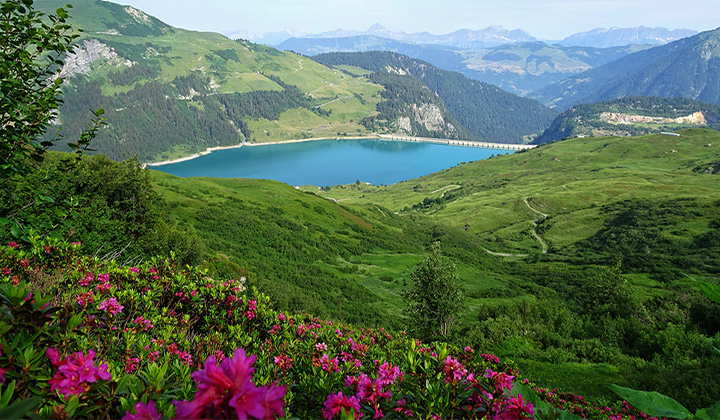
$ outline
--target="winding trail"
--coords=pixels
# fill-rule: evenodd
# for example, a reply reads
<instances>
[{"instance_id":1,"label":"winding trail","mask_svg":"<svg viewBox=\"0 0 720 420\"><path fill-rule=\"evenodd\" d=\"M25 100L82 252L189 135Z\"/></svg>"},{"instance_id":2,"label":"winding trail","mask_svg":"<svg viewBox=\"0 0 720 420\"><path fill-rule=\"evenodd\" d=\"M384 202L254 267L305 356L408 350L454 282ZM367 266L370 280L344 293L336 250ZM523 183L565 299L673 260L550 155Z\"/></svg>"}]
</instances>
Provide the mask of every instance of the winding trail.
<instances>
[{"instance_id":1,"label":"winding trail","mask_svg":"<svg viewBox=\"0 0 720 420\"><path fill-rule=\"evenodd\" d=\"M546 254L548 250L548 246L546 242L540 236L536 231L537 223L537 219L529 221L532 223L533 227L532 233L535 238L540 242L542 249L542 254ZM540 216L540 219L544 219L548 217L548 215L540 211L533 208L529 203L527 197L522 199L530 210L534 212Z\"/></svg>"},{"instance_id":2,"label":"winding trail","mask_svg":"<svg viewBox=\"0 0 720 420\"><path fill-rule=\"evenodd\" d=\"M526 257L529 255L525 254L518 254L502 253L491 251L485 248L483 248L488 254L496 256L507 257Z\"/></svg>"},{"instance_id":3,"label":"winding trail","mask_svg":"<svg viewBox=\"0 0 720 420\"><path fill-rule=\"evenodd\" d=\"M458 185L451 184L431 192L431 194L433 194L443 191L443 196L444 194L448 188L457 189L461 187Z\"/></svg>"}]
</instances>

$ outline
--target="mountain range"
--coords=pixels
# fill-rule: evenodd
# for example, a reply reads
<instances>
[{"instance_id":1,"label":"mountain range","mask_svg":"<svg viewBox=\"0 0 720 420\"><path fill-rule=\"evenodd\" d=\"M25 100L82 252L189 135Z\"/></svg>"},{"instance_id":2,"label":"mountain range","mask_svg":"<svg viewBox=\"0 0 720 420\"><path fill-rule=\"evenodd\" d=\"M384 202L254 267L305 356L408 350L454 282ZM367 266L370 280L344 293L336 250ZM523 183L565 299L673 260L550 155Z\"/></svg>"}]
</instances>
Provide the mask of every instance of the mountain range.
<instances>
[{"instance_id":1,"label":"mountain range","mask_svg":"<svg viewBox=\"0 0 720 420\"><path fill-rule=\"evenodd\" d=\"M248 34L242 31L226 32L229 37L250 37L255 42L271 45L279 45L291 38L311 38L316 39L343 38L359 36L370 36L417 44L427 44L440 45L464 49L483 49L508 44L532 42L541 40L522 29L509 30L500 25L490 26L478 30L464 29L457 30L451 33L434 35L428 32L409 33L402 31L395 31L379 24L375 24L363 31L340 29L313 34L299 29L270 32L260 36ZM679 39L697 34L697 30L679 29L672 30L661 27L652 28L640 26L627 28L598 28L583 32L575 33L559 41L543 40L549 44L558 44L562 46L575 46L604 48L633 45L662 45Z\"/></svg>"},{"instance_id":2,"label":"mountain range","mask_svg":"<svg viewBox=\"0 0 720 420\"><path fill-rule=\"evenodd\" d=\"M341 52L391 51L426 61L442 69L459 72L470 78L496 85L515 94L524 95L575 74L608 63L624 56L651 47L646 45L636 45L608 48L580 47L564 47L556 44L552 45L539 41L506 44L479 50L471 50L432 44L415 44L369 35L357 35L343 38L291 38L278 45L280 49L311 56L324 53Z\"/></svg>"},{"instance_id":3,"label":"mountain range","mask_svg":"<svg viewBox=\"0 0 720 420\"><path fill-rule=\"evenodd\" d=\"M612 62L581 73L533 92L530 96L548 105L564 110L576 104L600 101L629 96L637 96L685 97L715 104L720 104L720 28L629 55Z\"/></svg>"}]
</instances>

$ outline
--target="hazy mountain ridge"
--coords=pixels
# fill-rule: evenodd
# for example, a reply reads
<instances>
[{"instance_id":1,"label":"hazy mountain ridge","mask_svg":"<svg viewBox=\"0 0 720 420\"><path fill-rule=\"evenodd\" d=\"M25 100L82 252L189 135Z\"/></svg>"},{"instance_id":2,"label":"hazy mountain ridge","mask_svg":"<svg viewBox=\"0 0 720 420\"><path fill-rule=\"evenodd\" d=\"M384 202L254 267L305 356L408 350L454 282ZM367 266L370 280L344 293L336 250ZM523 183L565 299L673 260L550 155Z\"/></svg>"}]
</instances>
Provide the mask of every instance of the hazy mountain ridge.
<instances>
[{"instance_id":1,"label":"hazy mountain ridge","mask_svg":"<svg viewBox=\"0 0 720 420\"><path fill-rule=\"evenodd\" d=\"M563 110L579 103L588 103L628 96L645 96L684 97L716 104L720 104L720 30L709 31L665 45L634 53L615 61L579 74L534 92L530 96L548 105Z\"/></svg>"},{"instance_id":2,"label":"hazy mountain ridge","mask_svg":"<svg viewBox=\"0 0 720 420\"><path fill-rule=\"evenodd\" d=\"M538 40L522 29L508 30L501 26L489 26L480 30L462 29L446 34L435 35L428 32L408 33L401 31L393 31L379 24L375 24L365 31L339 30L307 35L306 38L335 38L365 35L369 35L417 44L434 44L466 49L478 49L518 42L530 42Z\"/></svg>"},{"instance_id":3,"label":"hazy mountain ridge","mask_svg":"<svg viewBox=\"0 0 720 420\"><path fill-rule=\"evenodd\" d=\"M577 105L559 115L551 124L533 143L538 144L576 137L623 136L634 136L667 131L674 131L687 128L704 127L715 129L720 128L720 106L683 98L640 97L636 96L600 102Z\"/></svg>"},{"instance_id":4,"label":"hazy mountain ridge","mask_svg":"<svg viewBox=\"0 0 720 420\"><path fill-rule=\"evenodd\" d=\"M670 30L663 27L655 27L653 28L641 26L640 27L624 28L612 27L614 28L597 28L589 31L573 34L560 41L558 44L564 46L586 46L602 48L616 47L636 44L659 45L663 45L684 38L696 35L698 32L694 30L684 29L680 29Z\"/></svg>"}]
</instances>

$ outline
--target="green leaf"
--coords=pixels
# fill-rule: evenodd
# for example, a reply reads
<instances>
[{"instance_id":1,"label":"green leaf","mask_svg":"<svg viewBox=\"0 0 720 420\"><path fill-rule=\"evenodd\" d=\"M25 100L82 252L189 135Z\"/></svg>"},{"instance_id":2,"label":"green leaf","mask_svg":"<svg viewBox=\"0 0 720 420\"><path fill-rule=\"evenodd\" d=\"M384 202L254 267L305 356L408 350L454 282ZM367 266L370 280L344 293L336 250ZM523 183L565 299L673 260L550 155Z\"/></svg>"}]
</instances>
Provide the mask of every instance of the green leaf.
<instances>
[{"instance_id":1,"label":"green leaf","mask_svg":"<svg viewBox=\"0 0 720 420\"><path fill-rule=\"evenodd\" d=\"M667 417L679 419L684 419L693 418L692 414L686 408L676 401L669 397L656 392L649 392L636 390L619 386L614 384L610 384L610 388L619 396L627 401L636 408L651 416L658 417Z\"/></svg>"},{"instance_id":2,"label":"green leaf","mask_svg":"<svg viewBox=\"0 0 720 420\"><path fill-rule=\"evenodd\" d=\"M27 413L35 409L41 405L43 401L41 397L33 397L23 400L17 401L13 404L7 407L0 410L0 418L10 419L13 418L24 418Z\"/></svg>"},{"instance_id":3,"label":"green leaf","mask_svg":"<svg viewBox=\"0 0 720 420\"><path fill-rule=\"evenodd\" d=\"M21 233L22 233L21 230L20 226L18 224L14 224L11 228L11 232L12 236L16 238L20 237Z\"/></svg>"},{"instance_id":4,"label":"green leaf","mask_svg":"<svg viewBox=\"0 0 720 420\"><path fill-rule=\"evenodd\" d=\"M717 303L720 303L720 286L704 282L698 282L701 289L706 295L709 299Z\"/></svg>"},{"instance_id":5,"label":"green leaf","mask_svg":"<svg viewBox=\"0 0 720 420\"><path fill-rule=\"evenodd\" d=\"M697 411L695 417L696 419L705 420L713 420L720 419L720 400L712 406L704 409L702 409Z\"/></svg>"}]
</instances>

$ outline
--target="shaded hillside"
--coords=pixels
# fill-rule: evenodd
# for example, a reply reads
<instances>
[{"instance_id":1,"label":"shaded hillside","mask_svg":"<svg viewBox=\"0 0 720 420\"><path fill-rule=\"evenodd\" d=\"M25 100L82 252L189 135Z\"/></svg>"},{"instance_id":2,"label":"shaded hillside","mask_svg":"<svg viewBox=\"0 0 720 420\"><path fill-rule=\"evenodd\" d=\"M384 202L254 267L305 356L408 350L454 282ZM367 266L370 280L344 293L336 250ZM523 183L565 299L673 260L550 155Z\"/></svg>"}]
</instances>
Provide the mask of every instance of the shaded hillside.
<instances>
[{"instance_id":1,"label":"shaded hillside","mask_svg":"<svg viewBox=\"0 0 720 420\"><path fill-rule=\"evenodd\" d=\"M549 106L564 110L578 103L588 103L628 96L637 96L684 97L710 103L720 104L720 30L709 31L662 46L635 53L603 66L590 70L534 92L530 96Z\"/></svg>"},{"instance_id":2,"label":"shaded hillside","mask_svg":"<svg viewBox=\"0 0 720 420\"><path fill-rule=\"evenodd\" d=\"M686 128L705 127L716 129L720 128L720 110L719 106L682 98L636 97L629 97L608 101L577 105L559 115L534 143L539 144L568 138L584 136L634 136L665 131L675 131Z\"/></svg>"},{"instance_id":3,"label":"shaded hillside","mask_svg":"<svg viewBox=\"0 0 720 420\"><path fill-rule=\"evenodd\" d=\"M532 100L519 97L489 84L471 80L459 73L441 70L426 62L390 52L368 52L366 53L335 53L318 55L313 58L323 64L334 66L350 65L371 71L378 75L392 74L415 78L424 84L444 102L450 114L478 140L498 142L521 142L538 133L547 126L554 116L554 112Z\"/></svg>"}]
</instances>

